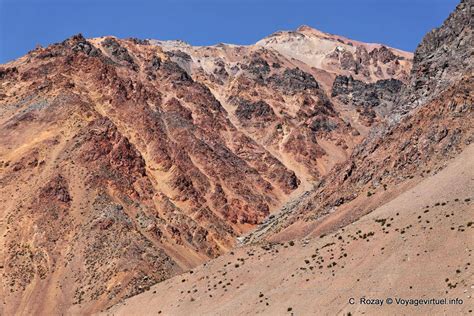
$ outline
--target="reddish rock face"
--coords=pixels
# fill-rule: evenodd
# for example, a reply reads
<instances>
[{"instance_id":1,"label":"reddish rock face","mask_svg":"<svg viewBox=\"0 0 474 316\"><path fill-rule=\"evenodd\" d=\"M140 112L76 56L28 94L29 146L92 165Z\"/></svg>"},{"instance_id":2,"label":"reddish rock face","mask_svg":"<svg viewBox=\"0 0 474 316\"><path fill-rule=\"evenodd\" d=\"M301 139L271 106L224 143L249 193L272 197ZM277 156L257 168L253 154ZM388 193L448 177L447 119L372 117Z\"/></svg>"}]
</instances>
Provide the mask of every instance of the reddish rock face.
<instances>
[{"instance_id":1,"label":"reddish rock face","mask_svg":"<svg viewBox=\"0 0 474 316\"><path fill-rule=\"evenodd\" d=\"M84 313L93 312L146 289L153 284L219 255L235 245L235 238L255 227L286 202L329 173L333 166L347 159L366 131L339 107L342 102L329 94L335 76L334 69L318 69L264 45L246 47L226 46L192 48L186 45L152 41L122 40L110 37L88 40L78 35L46 48L39 48L0 69L0 201L5 225L0 225L1 241L6 246L4 272L8 277L0 296L5 298L6 313L58 313L78 305ZM351 54L355 54L373 75L372 63L383 64L380 79L389 79L388 71L401 57L383 46L375 53L358 47L356 52L340 55L340 72L357 76L361 67ZM398 78L404 77L399 67L392 72ZM30 296L38 300L24 302Z\"/></svg>"},{"instance_id":2,"label":"reddish rock face","mask_svg":"<svg viewBox=\"0 0 474 316\"><path fill-rule=\"evenodd\" d=\"M60 175L58 175L50 180L47 186L42 189L39 196L41 202L51 202L55 200L68 204L71 200L71 197L70 197L66 180Z\"/></svg>"}]
</instances>

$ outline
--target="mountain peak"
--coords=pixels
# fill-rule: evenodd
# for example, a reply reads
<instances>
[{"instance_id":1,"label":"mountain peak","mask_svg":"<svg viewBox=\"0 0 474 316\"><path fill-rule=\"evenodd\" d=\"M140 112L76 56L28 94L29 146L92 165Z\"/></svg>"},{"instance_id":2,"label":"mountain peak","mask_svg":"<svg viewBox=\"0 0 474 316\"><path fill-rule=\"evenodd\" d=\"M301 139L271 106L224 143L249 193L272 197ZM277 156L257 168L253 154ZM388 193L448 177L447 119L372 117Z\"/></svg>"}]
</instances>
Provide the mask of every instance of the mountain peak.
<instances>
[{"instance_id":1,"label":"mountain peak","mask_svg":"<svg viewBox=\"0 0 474 316\"><path fill-rule=\"evenodd\" d=\"M327 33L319 30L310 26L306 25L300 25L296 30L296 32L303 33L309 33L320 36L327 35L331 35Z\"/></svg>"},{"instance_id":2,"label":"mountain peak","mask_svg":"<svg viewBox=\"0 0 474 316\"><path fill-rule=\"evenodd\" d=\"M300 26L295 30L298 32L310 31L315 30L315 29L307 25L304 24Z\"/></svg>"}]
</instances>

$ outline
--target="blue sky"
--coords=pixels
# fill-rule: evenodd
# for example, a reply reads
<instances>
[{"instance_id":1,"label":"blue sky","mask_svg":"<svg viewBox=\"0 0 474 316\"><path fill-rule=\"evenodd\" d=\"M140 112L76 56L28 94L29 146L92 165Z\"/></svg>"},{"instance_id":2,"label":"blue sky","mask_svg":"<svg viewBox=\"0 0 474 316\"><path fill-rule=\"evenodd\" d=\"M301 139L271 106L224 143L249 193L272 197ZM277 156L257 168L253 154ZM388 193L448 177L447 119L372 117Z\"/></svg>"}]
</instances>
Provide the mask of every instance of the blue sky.
<instances>
[{"instance_id":1,"label":"blue sky","mask_svg":"<svg viewBox=\"0 0 474 316\"><path fill-rule=\"evenodd\" d=\"M346 36L353 39L369 42L377 42L405 50L413 51L425 33L431 29L440 25L457 4L459 0L245 0L158 0L154 1L136 0L0 0L0 63L4 63L24 55L38 44L45 45L61 41L70 36L79 32L88 37L111 35L122 37L130 37L164 39L180 39L195 45L210 45L222 42L241 44L250 44L278 30L294 29L303 24L309 25L323 31Z\"/></svg>"}]
</instances>

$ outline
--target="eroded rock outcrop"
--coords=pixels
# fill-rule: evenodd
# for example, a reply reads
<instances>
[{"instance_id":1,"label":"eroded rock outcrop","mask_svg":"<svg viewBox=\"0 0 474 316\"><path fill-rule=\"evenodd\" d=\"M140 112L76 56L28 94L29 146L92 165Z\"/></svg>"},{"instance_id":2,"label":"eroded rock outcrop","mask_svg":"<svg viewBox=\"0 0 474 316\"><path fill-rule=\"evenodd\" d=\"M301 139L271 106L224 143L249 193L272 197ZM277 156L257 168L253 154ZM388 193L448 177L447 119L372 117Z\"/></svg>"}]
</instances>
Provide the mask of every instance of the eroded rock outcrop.
<instances>
[{"instance_id":1,"label":"eroded rock outcrop","mask_svg":"<svg viewBox=\"0 0 474 316\"><path fill-rule=\"evenodd\" d=\"M354 106L361 115L363 119L362 121L369 126L373 124L377 114L382 117L388 114L398 100L400 92L403 86L401 81L394 79L379 80L374 83L368 83L345 76L337 76L333 84L331 96L346 105Z\"/></svg>"},{"instance_id":2,"label":"eroded rock outcrop","mask_svg":"<svg viewBox=\"0 0 474 316\"><path fill-rule=\"evenodd\" d=\"M452 83L457 81L466 73L472 73L473 69L473 50L472 5L469 0L462 0L459 4L454 12L444 21L443 25L427 33L415 51L414 64L411 73L411 78L397 110L394 114L394 118L397 119L412 109L424 103L430 99L436 98L437 94L449 87Z\"/></svg>"}]
</instances>

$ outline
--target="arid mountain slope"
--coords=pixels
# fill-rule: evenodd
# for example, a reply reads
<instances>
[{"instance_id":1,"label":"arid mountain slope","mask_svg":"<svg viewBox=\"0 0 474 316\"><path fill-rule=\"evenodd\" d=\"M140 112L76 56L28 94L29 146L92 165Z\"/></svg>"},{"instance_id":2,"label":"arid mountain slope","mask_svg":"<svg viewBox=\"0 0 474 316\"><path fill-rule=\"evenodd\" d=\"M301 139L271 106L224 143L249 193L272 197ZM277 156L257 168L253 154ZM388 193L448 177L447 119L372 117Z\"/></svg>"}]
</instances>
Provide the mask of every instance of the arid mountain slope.
<instances>
[{"instance_id":1,"label":"arid mountain slope","mask_svg":"<svg viewBox=\"0 0 474 316\"><path fill-rule=\"evenodd\" d=\"M421 82L416 86L411 85L402 87L398 97L392 105L393 111L389 113L384 121L374 126L361 144L356 147L348 159L334 168L329 176L323 178L312 191L284 208L261 227L247 237L247 241L269 238L274 240L301 237L310 234L318 234L323 231L349 223L361 215L371 211L420 181L427 176L442 169L447 161L459 153L474 140L474 115L473 111L474 87L473 71L474 57L472 45L458 52L453 46L473 41L470 20L466 18L469 10L468 1L462 1L455 10L440 28L426 35L415 53L410 82ZM377 91L377 87L352 81L339 83L333 92L348 90L352 95L352 101L368 102L367 93ZM436 66L426 66L428 64L434 65L443 64L446 74L451 73L453 77L446 77L443 81L439 77L440 69ZM439 38L445 42L432 43L433 34L446 34ZM471 65L460 69L459 64ZM440 47L444 47L445 55L440 52ZM409 105L407 99L412 99L413 104ZM432 91L428 98L425 91ZM354 91L361 91L360 96ZM388 89L380 89L386 93ZM429 48L434 49L431 54ZM418 71L424 67L425 71Z\"/></svg>"},{"instance_id":2,"label":"arid mountain slope","mask_svg":"<svg viewBox=\"0 0 474 316\"><path fill-rule=\"evenodd\" d=\"M400 97L392 98L392 84L363 82L356 78L338 77L333 85L333 96L343 103L366 106L382 101L389 102L388 112L379 114L383 120L372 125L370 131L345 162L339 164L317 182L314 189L290 201L255 230L240 238L243 244L232 251L193 270L154 286L148 291L125 301L104 312L108 315L131 315L146 314L185 315L193 312L202 315L245 315L259 313L264 315L405 314L472 314L473 277L472 266L474 167L474 117L473 113L474 87L472 46L462 46L472 42L469 1L461 1L456 10L439 29L427 35L416 51L409 87L400 87ZM398 303L399 299L434 299L456 299L457 304L438 305L431 303L417 306ZM384 306L365 305L359 300L363 297L383 300ZM387 305L387 298L393 298L393 304ZM464 47L458 52L454 47L459 45ZM459 64L469 65L460 69Z\"/></svg>"},{"instance_id":3,"label":"arid mountain slope","mask_svg":"<svg viewBox=\"0 0 474 316\"><path fill-rule=\"evenodd\" d=\"M407 79L411 66L411 54L377 44L367 44L320 32L305 26L296 31L276 33L252 46L239 46L224 44L208 47L194 47L182 42L170 41L150 41L150 43L159 45L197 81L206 84L216 96L228 113L230 121L240 130L260 144L296 173L304 185L324 175L338 162L344 161L361 138L376 119L373 107L384 108L386 103L354 106L351 102L342 103L332 95L333 83L337 76L347 76L360 78L364 84L393 80L401 85ZM304 46L302 55L294 56L294 46ZM347 97L351 92L340 92ZM362 76L361 71L368 74Z\"/></svg>"},{"instance_id":4,"label":"arid mountain slope","mask_svg":"<svg viewBox=\"0 0 474 316\"><path fill-rule=\"evenodd\" d=\"M3 297L13 309L7 312L45 312L45 306L38 306L26 301L23 309L17 292L39 297L46 295L55 301L66 300L65 304L113 300L115 296L132 295L146 286L216 256L233 245L235 236L262 219L300 184L295 174L254 141L239 131L227 120L225 110L204 85L195 82L175 63L167 59L156 46L133 50L132 44L127 48L110 37L96 47L79 35L62 43L34 51L2 71L3 106L0 131L2 171L1 188L4 222L2 244L4 267Z\"/></svg>"},{"instance_id":5,"label":"arid mountain slope","mask_svg":"<svg viewBox=\"0 0 474 316\"><path fill-rule=\"evenodd\" d=\"M398 315L402 314L419 315L467 315L472 308L473 284L473 252L472 245L474 209L473 205L474 177L474 146L472 144L442 171L425 179L417 185L383 206L348 226L328 235L295 241L238 247L234 251L184 274L165 281L103 313L105 315L247 315L251 314L274 315ZM398 305L395 300L400 299L462 299L464 304L452 305ZM394 299L393 305L366 305L359 303L362 297L369 299ZM355 299L355 304L349 304L350 297Z\"/></svg>"},{"instance_id":6,"label":"arid mountain slope","mask_svg":"<svg viewBox=\"0 0 474 316\"><path fill-rule=\"evenodd\" d=\"M342 106L330 93L336 75L353 75L369 84L377 84L376 80L403 80L410 65L410 54L379 46L356 44L373 53L367 66L370 77L358 76L357 69L336 64L327 69L304 63L263 44L248 46L219 45L212 47L191 47L180 43L106 37L88 40L77 34L61 43L33 50L23 57L0 68L0 232L1 314L61 314L73 307L87 314L139 293L156 283L203 263L231 249L239 236L250 230L287 202L311 187L313 182L328 174L334 165L346 160L374 122L384 119L382 114L371 121L359 117L355 108L385 107L383 103L352 106L352 101ZM371 75L380 63L384 64L381 74ZM336 49L332 44L327 47L327 55Z\"/></svg>"},{"instance_id":7,"label":"arid mountain slope","mask_svg":"<svg viewBox=\"0 0 474 316\"><path fill-rule=\"evenodd\" d=\"M308 192L297 201L291 203L246 237L247 242L265 239L276 240L284 240L318 234L350 223L362 215L367 213L384 204L430 175L435 174L445 167L447 161L457 155L468 145L472 143L474 134L473 93L474 80L471 75L461 80L424 106L414 110L397 124L389 127L381 126L379 132L369 136L354 151L348 161L335 167L330 175L322 179L311 192Z\"/></svg>"}]
</instances>

